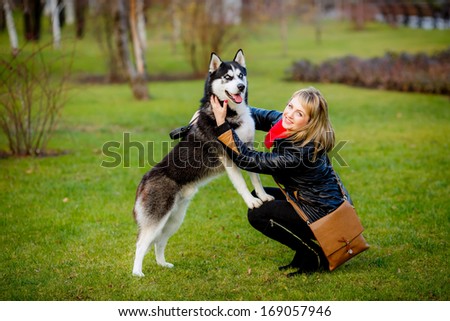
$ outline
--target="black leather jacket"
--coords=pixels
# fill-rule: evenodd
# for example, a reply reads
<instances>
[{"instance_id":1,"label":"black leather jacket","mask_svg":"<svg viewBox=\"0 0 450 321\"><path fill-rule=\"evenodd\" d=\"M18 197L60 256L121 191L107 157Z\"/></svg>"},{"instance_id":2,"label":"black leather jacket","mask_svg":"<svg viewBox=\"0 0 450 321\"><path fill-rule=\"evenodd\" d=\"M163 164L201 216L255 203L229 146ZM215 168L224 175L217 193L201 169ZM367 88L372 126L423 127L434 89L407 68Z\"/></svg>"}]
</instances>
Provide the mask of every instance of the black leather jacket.
<instances>
[{"instance_id":1,"label":"black leather jacket","mask_svg":"<svg viewBox=\"0 0 450 321\"><path fill-rule=\"evenodd\" d=\"M272 152L260 152L247 147L239 138L226 121L225 123L217 128L218 139L226 148L228 154L241 169L258 173L271 175L282 185L291 196L297 195L296 200L304 212L314 221L334 210L344 201L343 196L339 185L340 181L333 169L326 152L320 151L313 161L314 146L312 142L302 147L288 139L276 139L273 146ZM254 108L250 108L257 130L268 131L282 116L282 112ZM345 195L350 202L350 198L343 185L341 185Z\"/></svg>"}]
</instances>

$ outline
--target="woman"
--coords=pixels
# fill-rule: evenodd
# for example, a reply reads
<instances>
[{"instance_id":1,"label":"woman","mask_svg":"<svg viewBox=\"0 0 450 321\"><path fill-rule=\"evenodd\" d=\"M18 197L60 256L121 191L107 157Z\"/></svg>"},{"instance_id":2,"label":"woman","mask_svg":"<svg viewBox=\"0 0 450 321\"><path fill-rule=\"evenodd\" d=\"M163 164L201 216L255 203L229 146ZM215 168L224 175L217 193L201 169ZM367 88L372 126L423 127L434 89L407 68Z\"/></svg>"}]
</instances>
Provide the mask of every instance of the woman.
<instances>
[{"instance_id":1,"label":"woman","mask_svg":"<svg viewBox=\"0 0 450 321\"><path fill-rule=\"evenodd\" d=\"M252 108L251 112L258 130L269 131L264 141L267 148L272 148L271 152L261 152L248 148L238 137L226 122L227 100L222 107L216 96L211 98L212 108L216 118L218 139L225 147L229 155L240 168L258 173L272 175L276 182L284 186L287 193L295 198L301 209L314 221L334 210L344 201L340 186L340 182L332 167L327 155L333 148L335 139L334 132L329 119L327 102L317 89L310 87L295 92L292 96L283 112ZM327 259L307 224L287 201L281 190L277 188L266 188L267 193L275 197L274 201L264 203L261 207L248 210L248 217L250 224L265 235L286 245L296 251L292 262L279 269L296 268L296 272L288 274L288 276L316 271L329 268ZM345 194L347 193L341 184Z\"/></svg>"}]
</instances>

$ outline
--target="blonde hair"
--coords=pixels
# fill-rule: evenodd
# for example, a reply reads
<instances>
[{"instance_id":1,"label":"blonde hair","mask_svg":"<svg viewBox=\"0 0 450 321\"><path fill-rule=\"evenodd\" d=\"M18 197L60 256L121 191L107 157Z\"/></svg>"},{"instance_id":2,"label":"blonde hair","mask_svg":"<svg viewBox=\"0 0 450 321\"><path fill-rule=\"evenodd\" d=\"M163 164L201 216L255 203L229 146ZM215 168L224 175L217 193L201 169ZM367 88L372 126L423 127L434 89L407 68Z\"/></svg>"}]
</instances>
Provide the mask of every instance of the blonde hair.
<instances>
[{"instance_id":1,"label":"blonde hair","mask_svg":"<svg viewBox=\"0 0 450 321\"><path fill-rule=\"evenodd\" d=\"M324 150L329 153L335 145L335 135L328 114L328 105L325 99L320 92L320 91L313 87L307 88L296 91L289 100L290 101L296 97L310 118L307 124L298 131L294 132L287 132L290 138L294 143L298 143L302 147L311 142L315 144L314 159L315 159L319 151Z\"/></svg>"}]
</instances>

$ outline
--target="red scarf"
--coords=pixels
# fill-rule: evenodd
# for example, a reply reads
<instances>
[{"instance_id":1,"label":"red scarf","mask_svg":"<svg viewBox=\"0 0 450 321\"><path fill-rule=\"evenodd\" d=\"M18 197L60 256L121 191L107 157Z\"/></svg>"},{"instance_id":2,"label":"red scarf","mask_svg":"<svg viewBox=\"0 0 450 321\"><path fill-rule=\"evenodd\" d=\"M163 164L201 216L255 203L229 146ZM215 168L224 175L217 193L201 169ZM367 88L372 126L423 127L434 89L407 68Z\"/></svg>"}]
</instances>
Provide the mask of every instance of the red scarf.
<instances>
[{"instance_id":1,"label":"red scarf","mask_svg":"<svg viewBox=\"0 0 450 321\"><path fill-rule=\"evenodd\" d=\"M264 144L269 150L273 145L273 144L276 139L283 138L287 137L286 129L282 126L282 120L280 120L270 129L265 138Z\"/></svg>"}]
</instances>

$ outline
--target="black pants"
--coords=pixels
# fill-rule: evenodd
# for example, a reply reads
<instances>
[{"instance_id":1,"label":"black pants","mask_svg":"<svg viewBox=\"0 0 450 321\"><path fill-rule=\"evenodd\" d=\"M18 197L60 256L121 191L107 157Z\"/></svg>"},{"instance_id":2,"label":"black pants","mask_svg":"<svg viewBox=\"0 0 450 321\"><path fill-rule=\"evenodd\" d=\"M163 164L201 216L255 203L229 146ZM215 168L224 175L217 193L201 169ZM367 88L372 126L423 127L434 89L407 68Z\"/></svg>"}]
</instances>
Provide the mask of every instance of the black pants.
<instances>
[{"instance_id":1,"label":"black pants","mask_svg":"<svg viewBox=\"0 0 450 321\"><path fill-rule=\"evenodd\" d=\"M267 187L265 189L268 194L275 197L275 201L266 202L258 208L248 209L248 219L250 224L256 229L265 235L287 246L296 251L296 255L293 262L294 266L298 266L300 261L302 266L308 265L309 270L324 268L327 262L322 250L318 244L314 242L315 238L311 230L307 224L287 201L285 196L280 189ZM252 193L256 196L255 192Z\"/></svg>"}]
</instances>

